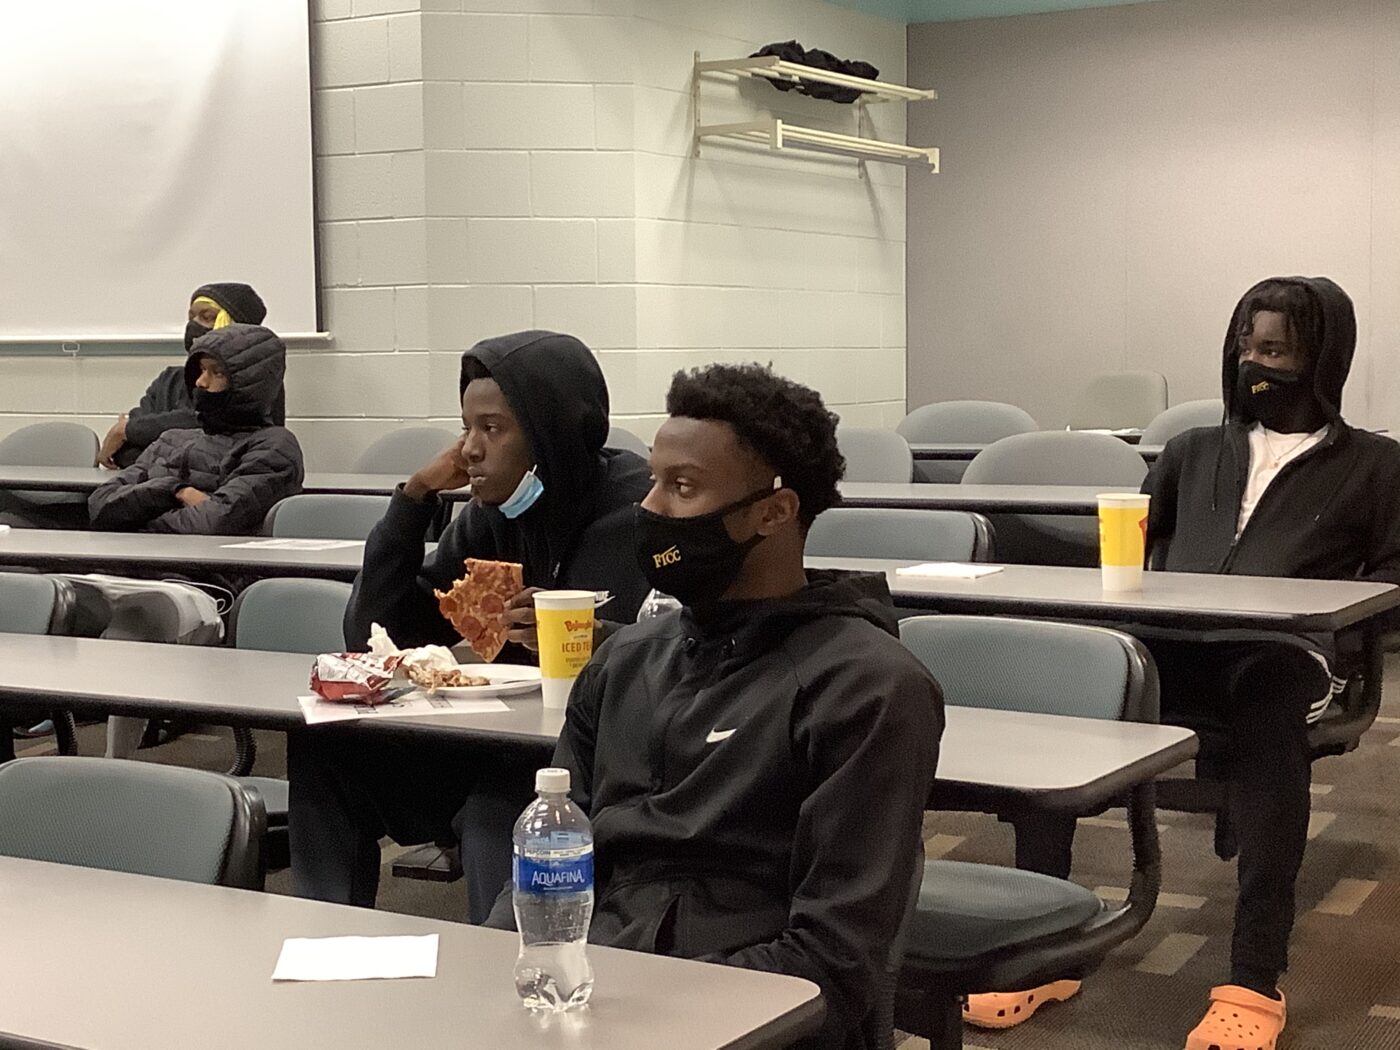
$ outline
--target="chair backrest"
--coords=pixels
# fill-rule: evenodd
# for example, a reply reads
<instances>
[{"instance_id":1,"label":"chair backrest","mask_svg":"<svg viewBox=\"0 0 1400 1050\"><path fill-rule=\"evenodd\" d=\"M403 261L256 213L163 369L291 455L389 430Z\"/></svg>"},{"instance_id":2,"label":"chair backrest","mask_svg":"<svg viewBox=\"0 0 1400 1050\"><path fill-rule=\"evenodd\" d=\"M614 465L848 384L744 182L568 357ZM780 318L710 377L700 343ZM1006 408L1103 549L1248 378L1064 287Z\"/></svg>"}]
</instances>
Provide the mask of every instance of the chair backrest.
<instances>
[{"instance_id":1,"label":"chair backrest","mask_svg":"<svg viewBox=\"0 0 1400 1050\"><path fill-rule=\"evenodd\" d=\"M1064 484L1068 485L1139 486L1147 474L1147 465L1131 445L1109 435L1068 431L1043 431L1007 437L992 443L974 457L963 476L963 483L994 484Z\"/></svg>"},{"instance_id":2,"label":"chair backrest","mask_svg":"<svg viewBox=\"0 0 1400 1050\"><path fill-rule=\"evenodd\" d=\"M344 648L343 620L352 588L346 583L316 579L275 578L256 581L240 594L230 614L229 643L237 648L312 654L340 651Z\"/></svg>"},{"instance_id":3,"label":"chair backrest","mask_svg":"<svg viewBox=\"0 0 1400 1050\"><path fill-rule=\"evenodd\" d=\"M354 462L353 471L359 473L402 474L405 478L424 465L461 436L454 430L443 427L422 426L401 428L384 435L371 444Z\"/></svg>"},{"instance_id":4,"label":"chair backrest","mask_svg":"<svg viewBox=\"0 0 1400 1050\"><path fill-rule=\"evenodd\" d=\"M639 437L630 431L620 427L611 426L605 443L605 447L633 452L645 459L649 458L650 450L647 444Z\"/></svg>"},{"instance_id":5,"label":"chair backrest","mask_svg":"<svg viewBox=\"0 0 1400 1050\"><path fill-rule=\"evenodd\" d=\"M816 557L877 558L919 561L990 561L995 554L992 527L983 515L965 512L910 509L850 508L836 507L816 517L807 539L806 554Z\"/></svg>"},{"instance_id":6,"label":"chair backrest","mask_svg":"<svg viewBox=\"0 0 1400 1050\"><path fill-rule=\"evenodd\" d=\"M88 427L70 422L55 421L29 425L15 431L0 441L0 464L15 466L59 466L90 467L94 466L100 442L96 434Z\"/></svg>"},{"instance_id":7,"label":"chair backrest","mask_svg":"<svg viewBox=\"0 0 1400 1050\"><path fill-rule=\"evenodd\" d=\"M53 626L59 600L58 588L54 580L46 576L21 573L2 572L0 576L0 633L48 634Z\"/></svg>"},{"instance_id":8,"label":"chair backrest","mask_svg":"<svg viewBox=\"0 0 1400 1050\"><path fill-rule=\"evenodd\" d=\"M1011 435L1035 431L1040 428L1032 416L1019 407L1006 403L975 400L956 400L925 405L911 411L895 428L909 443L957 443L978 444L992 442Z\"/></svg>"},{"instance_id":9,"label":"chair backrest","mask_svg":"<svg viewBox=\"0 0 1400 1050\"><path fill-rule=\"evenodd\" d=\"M1182 432L1196 427L1217 426L1221 423L1224 413L1223 402L1219 399L1204 399L1184 402L1173 406L1158 414L1144 429L1141 441L1146 445L1157 445L1164 444Z\"/></svg>"},{"instance_id":10,"label":"chair backrest","mask_svg":"<svg viewBox=\"0 0 1400 1050\"><path fill-rule=\"evenodd\" d=\"M369 495L329 494L300 494L284 498L271 508L264 523L264 532L275 537L292 538L363 540L384 516L390 503L389 497Z\"/></svg>"},{"instance_id":11,"label":"chair backrest","mask_svg":"<svg viewBox=\"0 0 1400 1050\"><path fill-rule=\"evenodd\" d=\"M37 757L17 759L0 766L0 855L259 890L263 882L259 850L267 822L263 802L255 790L217 773L158 764L99 758Z\"/></svg>"},{"instance_id":12,"label":"chair backrest","mask_svg":"<svg viewBox=\"0 0 1400 1050\"><path fill-rule=\"evenodd\" d=\"M1112 429L1143 428L1156 416L1168 407L1167 379L1159 373L1147 371L1105 373L1090 380L1076 399L1068 421L1069 427L1075 429L1103 428Z\"/></svg>"},{"instance_id":13,"label":"chair backrest","mask_svg":"<svg viewBox=\"0 0 1400 1050\"><path fill-rule=\"evenodd\" d=\"M948 705L1119 720L1157 722L1160 714L1156 669L1142 644L1122 632L1085 625L1011 618L948 615L913 617L900 622L901 639L939 681Z\"/></svg>"},{"instance_id":14,"label":"chair backrest","mask_svg":"<svg viewBox=\"0 0 1400 1050\"><path fill-rule=\"evenodd\" d=\"M886 482L909 483L913 476L913 457L906 440L895 431L839 426L836 435L839 449L846 462L845 480L860 482Z\"/></svg>"}]
</instances>

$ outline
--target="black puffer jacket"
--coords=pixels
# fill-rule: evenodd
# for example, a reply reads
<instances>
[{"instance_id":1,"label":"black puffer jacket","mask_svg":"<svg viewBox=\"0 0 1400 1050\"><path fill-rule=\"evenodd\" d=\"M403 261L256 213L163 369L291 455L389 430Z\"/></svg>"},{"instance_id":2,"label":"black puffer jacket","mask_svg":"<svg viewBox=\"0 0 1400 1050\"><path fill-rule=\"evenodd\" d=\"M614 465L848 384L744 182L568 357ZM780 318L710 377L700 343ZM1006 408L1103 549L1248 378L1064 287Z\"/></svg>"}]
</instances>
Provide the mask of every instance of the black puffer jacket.
<instances>
[{"instance_id":1,"label":"black puffer jacket","mask_svg":"<svg viewBox=\"0 0 1400 1050\"><path fill-rule=\"evenodd\" d=\"M251 534L258 531L269 509L279 500L300 491L304 473L301 450L293 433L273 423L282 394L285 371L285 345L273 332L260 326L233 324L197 339L184 367L191 386L199 368L198 359L205 354L218 360L229 377L228 394L221 405L198 408L201 429L166 430L137 460L93 493L88 502L92 525L96 529L209 534ZM211 497L197 507L187 507L176 498L177 491L188 486L198 489Z\"/></svg>"}]
</instances>

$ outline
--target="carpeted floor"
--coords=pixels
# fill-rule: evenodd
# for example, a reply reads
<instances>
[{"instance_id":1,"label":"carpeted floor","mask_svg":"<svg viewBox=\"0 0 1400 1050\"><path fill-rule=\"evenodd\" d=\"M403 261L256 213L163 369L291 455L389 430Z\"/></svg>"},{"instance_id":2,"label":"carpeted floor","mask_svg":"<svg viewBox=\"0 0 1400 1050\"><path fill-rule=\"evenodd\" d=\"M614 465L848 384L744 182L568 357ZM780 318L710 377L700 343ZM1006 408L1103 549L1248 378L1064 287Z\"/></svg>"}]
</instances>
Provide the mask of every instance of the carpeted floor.
<instances>
[{"instance_id":1,"label":"carpeted floor","mask_svg":"<svg viewBox=\"0 0 1400 1050\"><path fill-rule=\"evenodd\" d=\"M1299 887L1299 916L1293 942L1292 968L1283 981L1289 1001L1289 1022L1282 1045L1286 1050L1400 1050L1400 757L1400 659L1387 666L1387 696L1381 719L1353 755L1319 761L1314 767L1312 836ZM1028 1025L1002 1033L967 1031L967 1046L1014 1050L1178 1050L1203 1011L1209 988L1226 977L1235 870L1213 856L1211 820L1200 816L1163 812L1164 892L1152 920L1137 939L1115 952L1074 1001L1046 1008ZM1122 812L1080 822L1074 878L1105 896L1123 893L1130 864ZM968 861L1010 863L1011 832L988 817L932 813L925 822L928 853ZM456 920L464 910L463 886L391 879L386 866L401 850L387 843L380 906L390 910ZM227 730L209 730L141 753L141 759L219 769L232 759L232 745ZM285 751L279 734L260 733L259 774L283 775ZM102 729L95 726L79 730L83 754L101 754ZM286 872L269 877L270 890L288 892ZM35 740L22 752L43 754L52 744ZM922 1048L921 1040L908 1040L902 1050Z\"/></svg>"}]
</instances>

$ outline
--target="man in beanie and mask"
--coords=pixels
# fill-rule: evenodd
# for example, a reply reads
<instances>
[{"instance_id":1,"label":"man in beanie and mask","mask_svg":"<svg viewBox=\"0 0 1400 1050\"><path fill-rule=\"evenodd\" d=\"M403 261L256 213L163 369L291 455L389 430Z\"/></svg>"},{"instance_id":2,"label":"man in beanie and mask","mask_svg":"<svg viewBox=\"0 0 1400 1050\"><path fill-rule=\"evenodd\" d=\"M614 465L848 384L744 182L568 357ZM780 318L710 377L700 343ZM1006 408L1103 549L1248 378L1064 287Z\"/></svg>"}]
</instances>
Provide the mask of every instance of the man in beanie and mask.
<instances>
[{"instance_id":1,"label":"man in beanie and mask","mask_svg":"<svg viewBox=\"0 0 1400 1050\"><path fill-rule=\"evenodd\" d=\"M294 434L276 422L276 408L282 397L286 352L282 340L269 330L256 325L233 323L196 338L184 367L184 382L193 392L194 411L200 428L167 430L133 463L99 488L89 497L89 511L94 529L207 534L255 534L270 509L279 500L300 491L304 473L302 454Z\"/></svg>"},{"instance_id":2,"label":"man in beanie and mask","mask_svg":"<svg viewBox=\"0 0 1400 1050\"><path fill-rule=\"evenodd\" d=\"M197 428L199 424L194 412L192 390L187 384L184 365L175 365L163 370L148 387L138 406L119 418L106 435L98 454L98 465L116 470L131 465L148 446L167 430ZM254 289L246 284L231 282L205 284L192 293L184 335L184 346L187 356L196 339L212 330L222 328L232 323L261 325L266 315L266 307ZM285 422L284 398L279 397L273 420L279 426Z\"/></svg>"},{"instance_id":3,"label":"man in beanie and mask","mask_svg":"<svg viewBox=\"0 0 1400 1050\"><path fill-rule=\"evenodd\" d=\"M1248 291L1233 313L1224 341L1222 384L1227 416L1220 426L1191 429L1168 442L1143 486L1150 496L1148 539L1152 567L1170 571L1400 583L1400 443L1347 425L1341 414L1342 394L1355 349L1356 323L1352 301L1338 285L1325 278L1284 277L1265 280ZM1306 637L1239 630L1208 635L1135 627L1155 658L1161 680L1161 720L1194 728L1203 735L1201 769L1224 781L1238 850L1238 894L1228 983L1214 988L1205 1018L1187 1038L1186 1049L1274 1047L1286 1019L1286 1007L1277 983L1285 969L1294 914L1294 886L1306 845L1310 805L1308 725L1321 718L1355 654L1354 637ZM965 1018L995 1026L995 1011L1032 993L971 996ZM1050 874L1068 875L1071 827L1032 867Z\"/></svg>"}]
</instances>

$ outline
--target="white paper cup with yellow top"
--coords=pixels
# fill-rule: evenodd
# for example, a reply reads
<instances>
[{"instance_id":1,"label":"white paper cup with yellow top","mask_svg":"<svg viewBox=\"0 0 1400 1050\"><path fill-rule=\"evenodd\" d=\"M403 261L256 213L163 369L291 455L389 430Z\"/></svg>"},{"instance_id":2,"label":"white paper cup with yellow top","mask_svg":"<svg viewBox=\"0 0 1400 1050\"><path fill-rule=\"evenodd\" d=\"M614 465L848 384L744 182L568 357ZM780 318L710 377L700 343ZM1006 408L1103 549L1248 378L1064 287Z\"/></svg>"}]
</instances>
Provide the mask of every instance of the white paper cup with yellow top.
<instances>
[{"instance_id":1,"label":"white paper cup with yellow top","mask_svg":"<svg viewBox=\"0 0 1400 1050\"><path fill-rule=\"evenodd\" d=\"M1108 591L1137 591L1142 589L1146 544L1147 519L1150 497L1144 493L1098 493L1098 512L1103 590Z\"/></svg>"},{"instance_id":2,"label":"white paper cup with yellow top","mask_svg":"<svg viewBox=\"0 0 1400 1050\"><path fill-rule=\"evenodd\" d=\"M597 598L595 591L579 590L543 590L535 593L534 600L544 707L554 709L565 709L574 681L592 656L595 617L594 609Z\"/></svg>"}]
</instances>

